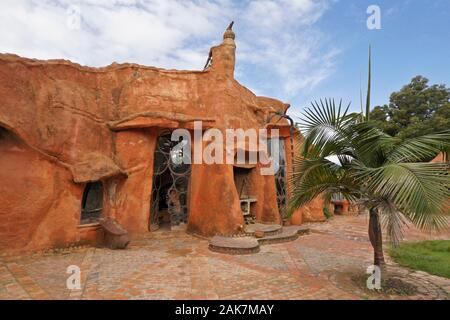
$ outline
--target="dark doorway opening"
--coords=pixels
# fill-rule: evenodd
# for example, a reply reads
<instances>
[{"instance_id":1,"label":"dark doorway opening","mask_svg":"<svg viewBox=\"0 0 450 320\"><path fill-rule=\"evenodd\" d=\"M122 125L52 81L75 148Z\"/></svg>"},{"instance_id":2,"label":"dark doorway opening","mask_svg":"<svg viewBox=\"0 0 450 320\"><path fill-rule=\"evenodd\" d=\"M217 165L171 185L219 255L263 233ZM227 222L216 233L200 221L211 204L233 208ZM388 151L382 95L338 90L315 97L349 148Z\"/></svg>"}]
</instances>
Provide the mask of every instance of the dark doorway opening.
<instances>
[{"instance_id":1,"label":"dark doorway opening","mask_svg":"<svg viewBox=\"0 0 450 320\"><path fill-rule=\"evenodd\" d=\"M97 223L102 214L103 206L103 186L102 182L96 182L92 183L88 183L85 188L82 200L82 206L80 223L83 224Z\"/></svg>"},{"instance_id":2,"label":"dark doorway opening","mask_svg":"<svg viewBox=\"0 0 450 320\"><path fill-rule=\"evenodd\" d=\"M174 230L181 229L185 229L188 219L188 191L191 168L190 164L182 163L183 155L181 150L174 151L174 147L180 142L171 140L171 132L166 132L159 136L154 156L154 169L153 178L152 201L150 220L150 231L161 229Z\"/></svg>"},{"instance_id":3,"label":"dark doorway opening","mask_svg":"<svg viewBox=\"0 0 450 320\"><path fill-rule=\"evenodd\" d=\"M256 219L255 214L255 206L257 201L256 197L252 193L252 184L251 177L253 168L249 168L234 166L233 169L235 187L239 196L240 205L243 216L246 224L254 223Z\"/></svg>"},{"instance_id":4,"label":"dark doorway opening","mask_svg":"<svg viewBox=\"0 0 450 320\"><path fill-rule=\"evenodd\" d=\"M334 213L335 215L339 215L342 214L343 210L343 205L339 204L334 204Z\"/></svg>"},{"instance_id":5,"label":"dark doorway opening","mask_svg":"<svg viewBox=\"0 0 450 320\"><path fill-rule=\"evenodd\" d=\"M245 198L250 196L251 192L250 180L250 176L252 169L250 168L243 168L234 166L233 168L234 180L235 185L240 199Z\"/></svg>"}]
</instances>

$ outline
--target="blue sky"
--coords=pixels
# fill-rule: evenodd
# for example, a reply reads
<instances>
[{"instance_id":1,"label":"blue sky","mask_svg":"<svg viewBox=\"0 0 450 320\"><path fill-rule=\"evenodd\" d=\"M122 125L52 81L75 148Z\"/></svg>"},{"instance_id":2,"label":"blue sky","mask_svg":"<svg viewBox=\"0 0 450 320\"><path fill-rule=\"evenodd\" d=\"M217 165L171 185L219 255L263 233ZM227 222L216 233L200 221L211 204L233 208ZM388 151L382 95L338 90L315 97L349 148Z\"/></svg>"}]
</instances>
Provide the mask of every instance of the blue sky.
<instances>
[{"instance_id":1,"label":"blue sky","mask_svg":"<svg viewBox=\"0 0 450 320\"><path fill-rule=\"evenodd\" d=\"M372 105L388 103L390 93L396 91L409 82L412 77L419 74L428 77L431 83L443 83L450 86L450 0L427 1L423 0L376 1L346 1L336 2L333 7L325 13L317 24L318 28L332 38L332 42L339 47L342 51L335 61L335 72L320 84L302 96L298 97L302 106L310 99L324 96L341 97L345 100L351 100L354 110L360 107L359 98L360 74L362 78L363 93L366 93L367 79L367 47L371 43L373 51L373 94ZM366 7L371 4L378 4L381 9L382 30L368 30L366 26Z\"/></svg>"},{"instance_id":2,"label":"blue sky","mask_svg":"<svg viewBox=\"0 0 450 320\"><path fill-rule=\"evenodd\" d=\"M415 76L420 74L429 78L431 83L444 83L450 86L450 0L370 0L250 0L244 1L222 0L74 0L1 0L0 5L0 52L41 59L62 58L90 66L103 66L114 62L131 62L167 68L188 69L202 69L210 47L220 42L223 31L230 21L234 19L237 38L237 58L236 79L259 95L275 97L292 104L291 113L295 115L312 100L327 97L341 98L345 101L352 101L352 110L359 110L360 79L365 93L367 77L367 52L369 43L373 48L373 105L387 103L391 92L398 90ZM369 30L366 25L368 5L379 5L381 12L381 30Z\"/></svg>"}]
</instances>

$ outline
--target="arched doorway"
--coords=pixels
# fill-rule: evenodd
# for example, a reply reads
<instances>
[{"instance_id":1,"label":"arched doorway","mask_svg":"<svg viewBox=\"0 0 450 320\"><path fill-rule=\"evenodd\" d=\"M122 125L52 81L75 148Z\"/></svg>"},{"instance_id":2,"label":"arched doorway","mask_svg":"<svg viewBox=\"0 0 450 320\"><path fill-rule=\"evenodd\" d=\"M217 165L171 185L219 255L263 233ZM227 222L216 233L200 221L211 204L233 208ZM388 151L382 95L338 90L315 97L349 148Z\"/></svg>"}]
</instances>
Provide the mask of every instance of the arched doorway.
<instances>
[{"instance_id":1,"label":"arched doorway","mask_svg":"<svg viewBox=\"0 0 450 320\"><path fill-rule=\"evenodd\" d=\"M171 132L164 132L158 138L154 156L154 164L151 211L150 216L150 230L153 231L161 228L165 228L171 230L180 229L184 229L188 221L188 192L191 169L191 165L182 162L183 155L181 150L173 152L173 148L180 142L176 141L171 141Z\"/></svg>"}]
</instances>

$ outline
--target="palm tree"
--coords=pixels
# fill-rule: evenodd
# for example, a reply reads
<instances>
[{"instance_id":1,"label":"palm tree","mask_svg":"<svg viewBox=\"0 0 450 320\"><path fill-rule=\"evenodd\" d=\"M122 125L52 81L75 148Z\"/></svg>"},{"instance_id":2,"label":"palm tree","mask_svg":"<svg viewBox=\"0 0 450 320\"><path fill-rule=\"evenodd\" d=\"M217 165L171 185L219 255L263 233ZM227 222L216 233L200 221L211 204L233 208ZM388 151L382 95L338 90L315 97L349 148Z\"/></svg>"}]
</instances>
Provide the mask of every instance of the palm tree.
<instances>
[{"instance_id":1,"label":"palm tree","mask_svg":"<svg viewBox=\"0 0 450 320\"><path fill-rule=\"evenodd\" d=\"M428 162L443 150L450 150L450 131L404 140L385 134L360 113L348 113L348 107L344 110L331 99L313 103L311 107L305 110L300 125L305 138L300 157L295 160L292 178L293 191L289 207L289 213L322 194L328 202L332 195L339 194L348 200L365 206L369 212L369 238L374 250L374 264L384 268L384 259L382 245L382 226L384 226L391 241L396 245L402 239L402 227L408 220L421 229L440 229L448 226L444 213L449 207L450 187L449 164Z\"/></svg>"}]
</instances>

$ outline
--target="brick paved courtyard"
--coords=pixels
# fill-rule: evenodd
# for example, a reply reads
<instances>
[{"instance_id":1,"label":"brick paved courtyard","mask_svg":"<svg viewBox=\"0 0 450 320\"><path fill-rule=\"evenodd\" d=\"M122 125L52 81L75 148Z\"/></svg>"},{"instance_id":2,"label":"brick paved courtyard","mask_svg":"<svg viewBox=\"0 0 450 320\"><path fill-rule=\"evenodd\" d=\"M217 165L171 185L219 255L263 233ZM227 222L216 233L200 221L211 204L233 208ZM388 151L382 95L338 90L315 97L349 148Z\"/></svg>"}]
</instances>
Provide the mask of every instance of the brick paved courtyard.
<instances>
[{"instance_id":1,"label":"brick paved courtyard","mask_svg":"<svg viewBox=\"0 0 450 320\"><path fill-rule=\"evenodd\" d=\"M20 256L3 256L0 260L0 299L363 299L378 298L357 287L350 279L350 274L363 273L372 262L372 252L366 233L368 216L362 215L358 217L334 217L328 223L310 224L311 234L302 236L298 240L286 243L262 246L260 252L252 255L227 255L208 251L208 242L181 232L155 232L144 238L133 240L127 250L113 251L102 248L83 248L51 253ZM450 299L450 280L398 267L389 262L389 269L402 275L417 286L419 291L415 296L384 296L386 298L433 299ZM82 290L69 291L66 287L66 270L69 265L77 265L81 268ZM408 240L439 238L450 239L450 232L438 235L423 234L412 228L405 233Z\"/></svg>"}]
</instances>

